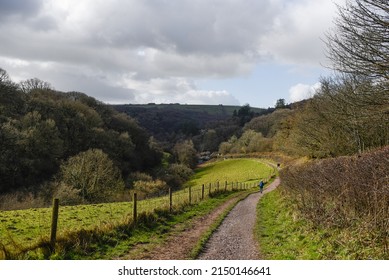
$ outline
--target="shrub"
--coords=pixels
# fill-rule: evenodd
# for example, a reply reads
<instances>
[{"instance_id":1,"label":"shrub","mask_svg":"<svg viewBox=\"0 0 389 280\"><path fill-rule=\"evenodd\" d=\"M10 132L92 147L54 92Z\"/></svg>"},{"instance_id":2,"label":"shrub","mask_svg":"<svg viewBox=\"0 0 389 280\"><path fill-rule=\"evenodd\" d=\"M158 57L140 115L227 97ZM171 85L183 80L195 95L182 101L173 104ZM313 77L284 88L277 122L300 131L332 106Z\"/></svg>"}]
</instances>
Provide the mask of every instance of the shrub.
<instances>
[{"instance_id":1,"label":"shrub","mask_svg":"<svg viewBox=\"0 0 389 280\"><path fill-rule=\"evenodd\" d=\"M167 182L168 185L174 189L177 189L183 186L183 185L190 177L193 173L193 170L183 164L171 164L165 171L164 169L164 174L162 174L162 179Z\"/></svg>"},{"instance_id":2,"label":"shrub","mask_svg":"<svg viewBox=\"0 0 389 280\"><path fill-rule=\"evenodd\" d=\"M121 178L120 171L103 151L98 149L91 149L68 159L65 163L61 165L61 182L79 191L79 193L83 200L94 203L110 201L114 194L124 188L124 184Z\"/></svg>"},{"instance_id":3,"label":"shrub","mask_svg":"<svg viewBox=\"0 0 389 280\"><path fill-rule=\"evenodd\" d=\"M157 179L158 180L144 181L140 180L134 182L134 191L138 194L138 198L142 199L146 198L149 198L155 196L160 196L166 194L168 190L168 185L164 181Z\"/></svg>"},{"instance_id":4,"label":"shrub","mask_svg":"<svg viewBox=\"0 0 389 280\"><path fill-rule=\"evenodd\" d=\"M82 198L80 195L80 189L77 189L72 186L68 185L67 184L63 182L59 182L56 187L54 191L53 197L59 199L62 206L63 205L74 205L82 203Z\"/></svg>"},{"instance_id":5,"label":"shrub","mask_svg":"<svg viewBox=\"0 0 389 280\"><path fill-rule=\"evenodd\" d=\"M302 214L311 221L316 227L323 226L345 229L357 225L363 232L371 234L371 239L384 246L385 252L389 253L389 210L388 206L389 196L389 179L388 175L389 157L389 145L382 149L357 156L343 157L315 161L283 169L280 173L285 189L295 200Z\"/></svg>"}]
</instances>

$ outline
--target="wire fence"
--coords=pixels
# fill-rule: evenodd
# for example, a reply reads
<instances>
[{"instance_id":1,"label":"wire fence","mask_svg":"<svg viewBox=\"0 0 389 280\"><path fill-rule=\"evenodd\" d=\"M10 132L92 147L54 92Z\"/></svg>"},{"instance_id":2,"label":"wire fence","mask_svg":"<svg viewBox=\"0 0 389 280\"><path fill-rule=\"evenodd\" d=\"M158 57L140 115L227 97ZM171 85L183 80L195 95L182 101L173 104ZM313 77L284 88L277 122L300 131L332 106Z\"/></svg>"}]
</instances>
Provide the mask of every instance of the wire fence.
<instances>
[{"instance_id":1,"label":"wire fence","mask_svg":"<svg viewBox=\"0 0 389 280\"><path fill-rule=\"evenodd\" d=\"M136 193L132 193L132 201L126 202L94 204L88 205L66 206L60 206L60 200L54 199L53 208L41 208L24 210L4 211L0 211L0 219L1 223L0 232L0 244L5 248L10 247L28 247L42 240L49 240L52 248L54 250L57 238L64 236L69 233L84 230L92 230L99 228L110 227L126 223L136 222L138 216L144 214L149 214L153 213L157 210L169 211L173 212L178 209L182 209L183 206L197 204L202 201L208 199L217 193L245 190L255 187L257 183L237 182L215 182L191 187L173 192L171 189L166 193L160 196L147 199L138 200Z\"/></svg>"}]
</instances>

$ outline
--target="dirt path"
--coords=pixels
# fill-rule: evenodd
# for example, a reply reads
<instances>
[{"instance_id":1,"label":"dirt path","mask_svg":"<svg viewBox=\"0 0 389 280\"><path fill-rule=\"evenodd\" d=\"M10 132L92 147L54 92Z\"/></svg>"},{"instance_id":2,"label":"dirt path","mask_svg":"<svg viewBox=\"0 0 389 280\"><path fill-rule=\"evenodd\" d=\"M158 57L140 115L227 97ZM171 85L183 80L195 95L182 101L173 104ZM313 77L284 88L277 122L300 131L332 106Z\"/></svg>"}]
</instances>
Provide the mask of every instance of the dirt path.
<instances>
[{"instance_id":1,"label":"dirt path","mask_svg":"<svg viewBox=\"0 0 389 280\"><path fill-rule=\"evenodd\" d=\"M149 250L142 247L133 249L133 253L124 257L124 259L134 259L157 260L181 260L190 259L190 254L199 239L225 210L237 202L240 196L239 195L227 201L207 215L198 218L191 222L189 226L182 229L182 225L178 225L176 231L179 231L169 237L164 243Z\"/></svg>"},{"instance_id":2,"label":"dirt path","mask_svg":"<svg viewBox=\"0 0 389 280\"><path fill-rule=\"evenodd\" d=\"M256 206L260 198L265 194L275 189L279 184L281 180L277 179L267 187L262 194L258 192L251 195L237 204L227 216L219 228L212 236L206 245L204 252L199 257L199 259L226 260L233 260L238 259L242 260L247 259L259 259L258 245L254 238L254 227L256 219Z\"/></svg>"}]
</instances>

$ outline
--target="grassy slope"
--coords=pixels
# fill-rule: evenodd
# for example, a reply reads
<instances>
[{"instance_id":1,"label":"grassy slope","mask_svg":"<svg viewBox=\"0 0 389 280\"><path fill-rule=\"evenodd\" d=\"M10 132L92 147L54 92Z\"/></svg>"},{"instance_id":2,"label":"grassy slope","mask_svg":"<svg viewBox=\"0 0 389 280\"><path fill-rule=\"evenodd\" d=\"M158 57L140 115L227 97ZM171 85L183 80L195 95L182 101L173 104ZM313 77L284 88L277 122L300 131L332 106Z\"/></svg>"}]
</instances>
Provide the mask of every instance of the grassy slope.
<instances>
[{"instance_id":1,"label":"grassy slope","mask_svg":"<svg viewBox=\"0 0 389 280\"><path fill-rule=\"evenodd\" d=\"M209 182L218 182L224 183L225 181L230 182L254 182L263 179L268 178L273 171L274 170L264 163L258 160L252 159L230 159L214 163L210 163L203 166L196 170L196 173L190 182L188 182L188 185L197 185L206 184Z\"/></svg>"}]
</instances>

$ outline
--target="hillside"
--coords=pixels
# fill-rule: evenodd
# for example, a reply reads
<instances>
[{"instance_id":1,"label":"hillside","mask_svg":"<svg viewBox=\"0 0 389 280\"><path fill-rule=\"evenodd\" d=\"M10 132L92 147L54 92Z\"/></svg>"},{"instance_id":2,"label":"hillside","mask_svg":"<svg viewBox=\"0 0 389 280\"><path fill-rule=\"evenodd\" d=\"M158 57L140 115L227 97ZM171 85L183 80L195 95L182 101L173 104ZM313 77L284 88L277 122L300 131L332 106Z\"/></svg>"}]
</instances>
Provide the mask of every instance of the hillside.
<instances>
[{"instance_id":1,"label":"hillside","mask_svg":"<svg viewBox=\"0 0 389 280\"><path fill-rule=\"evenodd\" d=\"M146 129L155 137L159 140L171 142L176 135L193 136L199 134L200 130L219 127L226 122L232 124L239 123L239 120L231 118L235 116L237 117L244 107L238 106L212 105L192 105L170 104L147 104L145 105L131 104L125 105L112 105L115 110L125 113L131 117L138 120L139 124ZM250 107L251 118L257 116L271 112L271 109L254 108Z\"/></svg>"},{"instance_id":2,"label":"hillside","mask_svg":"<svg viewBox=\"0 0 389 280\"><path fill-rule=\"evenodd\" d=\"M157 147L149 145L149 136L143 128L138 125L136 121L93 98L79 92L69 92L65 93L44 87L45 83L37 79L28 80L32 87L27 88L14 83L8 78L6 71L2 70L4 78L0 83L0 193L9 193L21 190L34 192L34 197L40 188L46 195L58 189L69 188L63 193L71 193L69 187L83 189L83 198L89 195L85 192L85 184L63 182L58 185L47 185L51 182L64 179L67 171L74 177L74 173L87 175L87 171L92 172L96 171L97 166L91 166L91 170L86 170L86 157L90 156L91 162L97 162L113 171L114 177L121 177L125 179L131 172L144 171L154 168L160 164L162 153ZM76 166L80 157L85 157L81 160L81 164L78 168L81 172L71 171L71 165ZM101 177L94 179L94 189L99 183Z\"/></svg>"},{"instance_id":3,"label":"hillside","mask_svg":"<svg viewBox=\"0 0 389 280\"><path fill-rule=\"evenodd\" d=\"M167 111L172 110L184 112L189 113L199 113L211 115L221 117L229 117L233 115L234 111L238 111L242 106L226 105L221 104L217 105L204 105L182 104L177 103L165 104L158 104L150 103L148 104L133 104L113 105L116 109L120 111L127 110L127 112L135 112L143 110L141 109L152 110ZM266 109L251 107L251 110L255 113L261 114L266 111Z\"/></svg>"}]
</instances>

